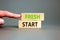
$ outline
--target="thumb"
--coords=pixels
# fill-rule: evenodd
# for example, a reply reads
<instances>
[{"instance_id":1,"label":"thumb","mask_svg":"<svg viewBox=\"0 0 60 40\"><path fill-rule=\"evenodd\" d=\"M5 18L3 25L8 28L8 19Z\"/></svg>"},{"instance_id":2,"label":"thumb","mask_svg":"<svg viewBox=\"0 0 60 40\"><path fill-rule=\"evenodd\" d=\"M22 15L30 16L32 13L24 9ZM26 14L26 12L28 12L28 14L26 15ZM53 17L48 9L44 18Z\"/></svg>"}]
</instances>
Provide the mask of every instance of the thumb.
<instances>
[{"instance_id":1,"label":"thumb","mask_svg":"<svg viewBox=\"0 0 60 40\"><path fill-rule=\"evenodd\" d=\"M0 25L3 25L4 23L4 22L3 18L0 18Z\"/></svg>"}]
</instances>

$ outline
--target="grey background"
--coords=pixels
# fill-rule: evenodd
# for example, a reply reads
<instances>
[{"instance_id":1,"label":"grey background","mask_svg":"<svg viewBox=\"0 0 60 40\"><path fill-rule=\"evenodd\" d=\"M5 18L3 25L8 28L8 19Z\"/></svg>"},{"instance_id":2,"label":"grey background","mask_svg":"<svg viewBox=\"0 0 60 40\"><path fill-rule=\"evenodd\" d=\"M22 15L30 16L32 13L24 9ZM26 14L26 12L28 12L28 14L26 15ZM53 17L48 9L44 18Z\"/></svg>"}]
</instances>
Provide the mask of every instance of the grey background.
<instances>
[{"instance_id":1,"label":"grey background","mask_svg":"<svg viewBox=\"0 0 60 40\"><path fill-rule=\"evenodd\" d=\"M34 12L39 13L44 12L45 14L45 21L41 24L44 26L50 25L54 25L59 26L60 24L60 0L0 0L0 9L2 10L6 10L11 12L20 14L21 13L26 12L30 13L28 12L32 13L30 12L36 13ZM19 19L5 18L4 17L6 24L4 25L11 26L18 26L18 21L20 18Z\"/></svg>"},{"instance_id":2,"label":"grey background","mask_svg":"<svg viewBox=\"0 0 60 40\"><path fill-rule=\"evenodd\" d=\"M27 12L31 12L36 13L34 12L38 13L43 12L45 13L45 19L43 23L42 21L42 28L40 29L21 29L15 28L13 27L18 27L18 21L20 18L19 19L5 18L4 17L6 24L3 26L8 28L0 28L0 40L60 40L60 0L0 0L0 9L2 10L6 10L11 12L21 14L19 13ZM12 27L14 28L11 28Z\"/></svg>"}]
</instances>

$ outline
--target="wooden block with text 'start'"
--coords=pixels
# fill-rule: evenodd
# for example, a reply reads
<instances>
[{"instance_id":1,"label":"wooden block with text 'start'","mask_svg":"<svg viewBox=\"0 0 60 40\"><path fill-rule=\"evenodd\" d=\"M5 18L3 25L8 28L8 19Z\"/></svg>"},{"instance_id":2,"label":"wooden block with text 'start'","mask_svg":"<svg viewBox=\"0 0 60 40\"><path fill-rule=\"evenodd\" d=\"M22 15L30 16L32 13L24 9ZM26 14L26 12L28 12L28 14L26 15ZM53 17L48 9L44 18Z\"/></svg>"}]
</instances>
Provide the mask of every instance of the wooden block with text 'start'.
<instances>
[{"instance_id":1,"label":"wooden block with text 'start'","mask_svg":"<svg viewBox=\"0 0 60 40\"><path fill-rule=\"evenodd\" d=\"M23 21L19 20L18 26L20 27L18 28L41 28L41 21Z\"/></svg>"}]
</instances>

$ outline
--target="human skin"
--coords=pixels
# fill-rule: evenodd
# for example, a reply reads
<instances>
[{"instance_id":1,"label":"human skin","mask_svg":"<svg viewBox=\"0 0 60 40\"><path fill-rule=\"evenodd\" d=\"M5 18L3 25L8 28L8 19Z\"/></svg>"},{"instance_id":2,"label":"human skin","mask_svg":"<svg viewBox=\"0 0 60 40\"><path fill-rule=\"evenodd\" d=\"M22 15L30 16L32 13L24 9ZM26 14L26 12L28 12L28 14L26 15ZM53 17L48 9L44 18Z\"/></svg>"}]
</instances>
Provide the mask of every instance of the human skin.
<instances>
[{"instance_id":1,"label":"human skin","mask_svg":"<svg viewBox=\"0 0 60 40\"><path fill-rule=\"evenodd\" d=\"M18 14L12 13L8 11L2 10L0 10L0 25L6 24L5 23L3 17L15 18L19 18L22 17Z\"/></svg>"}]
</instances>

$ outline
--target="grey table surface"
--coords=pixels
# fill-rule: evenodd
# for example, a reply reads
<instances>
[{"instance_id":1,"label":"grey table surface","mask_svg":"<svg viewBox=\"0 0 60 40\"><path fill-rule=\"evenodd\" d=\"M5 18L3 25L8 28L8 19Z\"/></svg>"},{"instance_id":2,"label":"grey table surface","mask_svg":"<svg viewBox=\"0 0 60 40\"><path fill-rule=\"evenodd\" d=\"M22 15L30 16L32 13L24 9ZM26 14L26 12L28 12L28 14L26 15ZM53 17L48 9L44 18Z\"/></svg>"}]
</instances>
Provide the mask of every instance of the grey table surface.
<instances>
[{"instance_id":1,"label":"grey table surface","mask_svg":"<svg viewBox=\"0 0 60 40\"><path fill-rule=\"evenodd\" d=\"M9 27L11 28L8 27L4 28L0 28L0 40L60 40L60 27L56 26L55 28L55 26L53 27L48 28L48 27L40 29L25 29L13 28Z\"/></svg>"}]
</instances>

